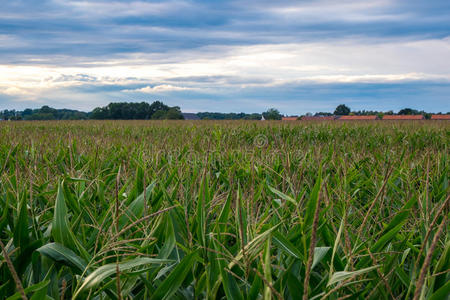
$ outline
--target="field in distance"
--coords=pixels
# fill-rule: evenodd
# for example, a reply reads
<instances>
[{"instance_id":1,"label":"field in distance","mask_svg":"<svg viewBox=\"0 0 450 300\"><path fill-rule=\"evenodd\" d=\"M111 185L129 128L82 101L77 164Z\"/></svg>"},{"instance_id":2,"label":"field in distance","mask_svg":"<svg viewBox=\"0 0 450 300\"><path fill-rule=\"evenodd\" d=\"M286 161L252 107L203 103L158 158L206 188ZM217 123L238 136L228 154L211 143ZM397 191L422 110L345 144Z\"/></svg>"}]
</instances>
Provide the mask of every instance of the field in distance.
<instances>
[{"instance_id":1,"label":"field in distance","mask_svg":"<svg viewBox=\"0 0 450 300\"><path fill-rule=\"evenodd\" d=\"M450 243L448 231L449 199L449 167L450 122L328 122L192 121L57 121L53 122L0 122L0 299L337 299L444 299L450 294Z\"/></svg>"}]
</instances>

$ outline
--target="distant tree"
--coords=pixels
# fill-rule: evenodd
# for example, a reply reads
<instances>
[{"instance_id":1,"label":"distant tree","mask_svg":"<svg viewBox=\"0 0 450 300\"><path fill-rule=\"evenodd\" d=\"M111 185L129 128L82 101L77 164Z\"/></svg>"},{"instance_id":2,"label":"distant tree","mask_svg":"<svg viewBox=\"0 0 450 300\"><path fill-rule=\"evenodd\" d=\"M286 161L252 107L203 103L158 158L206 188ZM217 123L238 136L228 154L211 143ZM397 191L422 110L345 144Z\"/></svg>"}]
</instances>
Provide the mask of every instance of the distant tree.
<instances>
[{"instance_id":1,"label":"distant tree","mask_svg":"<svg viewBox=\"0 0 450 300\"><path fill-rule=\"evenodd\" d=\"M28 108L26 109L22 112L22 116L25 116L23 117L30 115L34 114L33 113L33 110Z\"/></svg>"},{"instance_id":2,"label":"distant tree","mask_svg":"<svg viewBox=\"0 0 450 300\"><path fill-rule=\"evenodd\" d=\"M165 117L166 119L177 120L184 119L184 118L179 107L171 107L166 113Z\"/></svg>"},{"instance_id":3,"label":"distant tree","mask_svg":"<svg viewBox=\"0 0 450 300\"><path fill-rule=\"evenodd\" d=\"M98 107L93 110L90 115L90 119L156 119L165 118L168 111L172 108L159 101L156 101L151 104L146 102L136 103L118 102L114 103L110 103L104 107ZM174 110L170 114L170 118L180 118L181 112L179 107L174 107Z\"/></svg>"},{"instance_id":4,"label":"distant tree","mask_svg":"<svg viewBox=\"0 0 450 300\"><path fill-rule=\"evenodd\" d=\"M159 101L155 101L150 105L149 110L150 116L157 111L167 111L169 110L169 106L168 106L163 103Z\"/></svg>"},{"instance_id":5,"label":"distant tree","mask_svg":"<svg viewBox=\"0 0 450 300\"><path fill-rule=\"evenodd\" d=\"M200 112L196 114L200 119L207 120L205 119L212 120L236 120L240 119L253 120L260 120L261 118L261 114L256 113L248 114L242 112L240 113L230 113L208 112Z\"/></svg>"},{"instance_id":6,"label":"distant tree","mask_svg":"<svg viewBox=\"0 0 450 300\"><path fill-rule=\"evenodd\" d=\"M349 107L348 108L345 104L341 104L337 106L334 112L334 115L349 115L349 114L351 111Z\"/></svg>"},{"instance_id":7,"label":"distant tree","mask_svg":"<svg viewBox=\"0 0 450 300\"><path fill-rule=\"evenodd\" d=\"M62 118L58 117L58 110L50 107L46 105L44 106L43 106L35 113L31 115L31 119L38 120L53 120L60 119Z\"/></svg>"},{"instance_id":8,"label":"distant tree","mask_svg":"<svg viewBox=\"0 0 450 300\"><path fill-rule=\"evenodd\" d=\"M422 113L414 109L408 108L403 108L405 109L401 109L398 113L398 115L417 115Z\"/></svg>"},{"instance_id":9,"label":"distant tree","mask_svg":"<svg viewBox=\"0 0 450 300\"><path fill-rule=\"evenodd\" d=\"M92 119L108 119L108 113L106 108L97 107L91 112L90 117Z\"/></svg>"},{"instance_id":10,"label":"distant tree","mask_svg":"<svg viewBox=\"0 0 450 300\"><path fill-rule=\"evenodd\" d=\"M160 110L156 111L156 112L152 114L152 119L157 120L165 119L166 113L165 111Z\"/></svg>"},{"instance_id":11,"label":"distant tree","mask_svg":"<svg viewBox=\"0 0 450 300\"><path fill-rule=\"evenodd\" d=\"M27 116L27 120L54 120L56 119L54 115L55 114L50 113L46 113L38 112L33 114L28 117Z\"/></svg>"},{"instance_id":12,"label":"distant tree","mask_svg":"<svg viewBox=\"0 0 450 300\"><path fill-rule=\"evenodd\" d=\"M317 112L319 113L315 113L314 116L331 116L332 114L333 113L325 112Z\"/></svg>"},{"instance_id":13,"label":"distant tree","mask_svg":"<svg viewBox=\"0 0 450 300\"><path fill-rule=\"evenodd\" d=\"M246 114L243 118L243 119L248 120L261 120L261 116L263 115L257 113L253 113L251 114Z\"/></svg>"},{"instance_id":14,"label":"distant tree","mask_svg":"<svg viewBox=\"0 0 450 300\"><path fill-rule=\"evenodd\" d=\"M263 115L266 120L281 120L282 118L281 114L280 113L277 109L273 108L271 108L264 112Z\"/></svg>"}]
</instances>

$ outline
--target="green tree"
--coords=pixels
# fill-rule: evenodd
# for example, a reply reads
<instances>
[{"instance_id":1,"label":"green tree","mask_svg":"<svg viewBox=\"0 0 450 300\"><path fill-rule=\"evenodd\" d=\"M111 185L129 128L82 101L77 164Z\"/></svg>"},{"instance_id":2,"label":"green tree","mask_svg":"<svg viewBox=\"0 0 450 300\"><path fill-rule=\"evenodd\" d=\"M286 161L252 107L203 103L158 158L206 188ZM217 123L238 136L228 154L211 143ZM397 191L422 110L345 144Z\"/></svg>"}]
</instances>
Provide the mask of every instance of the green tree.
<instances>
[{"instance_id":1,"label":"green tree","mask_svg":"<svg viewBox=\"0 0 450 300\"><path fill-rule=\"evenodd\" d=\"M90 119L156 119L165 118L166 113L172 108L159 101L156 101L151 104L146 102L136 103L130 103L124 102L110 103L104 107L98 107L93 110L90 115ZM172 118L179 117L174 110L170 115ZM159 113L155 116L152 116L156 113ZM179 108L175 109L179 111ZM178 113L181 115L181 112Z\"/></svg>"},{"instance_id":2,"label":"green tree","mask_svg":"<svg viewBox=\"0 0 450 300\"><path fill-rule=\"evenodd\" d=\"M156 112L152 114L152 119L157 120L165 119L166 115L166 112L161 110L160 110L156 111Z\"/></svg>"},{"instance_id":3,"label":"green tree","mask_svg":"<svg viewBox=\"0 0 450 300\"><path fill-rule=\"evenodd\" d=\"M166 119L177 120L184 119L184 118L181 112L179 107L171 107L166 113L165 117Z\"/></svg>"},{"instance_id":4,"label":"green tree","mask_svg":"<svg viewBox=\"0 0 450 300\"><path fill-rule=\"evenodd\" d=\"M420 112L414 109L408 108L403 108L405 109L401 109L398 113L398 115L416 115L420 114Z\"/></svg>"},{"instance_id":5,"label":"green tree","mask_svg":"<svg viewBox=\"0 0 450 300\"><path fill-rule=\"evenodd\" d=\"M263 115L266 120L281 120L282 118L282 117L278 110L274 108L271 108L264 112Z\"/></svg>"},{"instance_id":6,"label":"green tree","mask_svg":"<svg viewBox=\"0 0 450 300\"><path fill-rule=\"evenodd\" d=\"M349 107L348 108L345 104L341 104L337 106L334 112L334 115L349 115L351 111Z\"/></svg>"}]
</instances>

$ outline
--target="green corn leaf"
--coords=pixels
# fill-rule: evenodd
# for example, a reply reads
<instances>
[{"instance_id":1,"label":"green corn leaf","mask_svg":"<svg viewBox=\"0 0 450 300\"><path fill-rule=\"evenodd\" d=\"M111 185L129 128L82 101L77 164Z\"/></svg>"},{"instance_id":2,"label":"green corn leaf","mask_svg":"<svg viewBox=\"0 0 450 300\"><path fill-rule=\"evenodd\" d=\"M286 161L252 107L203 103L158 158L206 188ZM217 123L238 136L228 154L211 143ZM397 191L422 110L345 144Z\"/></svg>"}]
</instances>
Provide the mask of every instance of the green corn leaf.
<instances>
[{"instance_id":1,"label":"green corn leaf","mask_svg":"<svg viewBox=\"0 0 450 300\"><path fill-rule=\"evenodd\" d=\"M68 218L68 211L66 206L63 192L62 188L62 184L58 185L57 197L55 205L55 210L54 217L52 223L52 235L55 241L70 249L75 252L79 252L84 259L88 260L90 256L77 240L70 228Z\"/></svg>"},{"instance_id":2,"label":"green corn leaf","mask_svg":"<svg viewBox=\"0 0 450 300\"><path fill-rule=\"evenodd\" d=\"M437 290L430 296L429 300L439 300L448 298L450 294L450 280L448 280L444 285Z\"/></svg>"},{"instance_id":3,"label":"green corn leaf","mask_svg":"<svg viewBox=\"0 0 450 300\"><path fill-rule=\"evenodd\" d=\"M334 261L337 250L340 240L344 225L345 217L346 212L344 210L344 216L341 221L340 225L335 241L333 248L330 266L330 272L329 270L330 277L334 272Z\"/></svg>"},{"instance_id":4,"label":"green corn leaf","mask_svg":"<svg viewBox=\"0 0 450 300\"><path fill-rule=\"evenodd\" d=\"M77 295L81 292L95 287L103 282L107 278L112 275L116 273L116 263L111 263L102 266L96 269L84 279L82 284L78 291L74 294ZM133 269L143 267L147 265L154 264L164 264L172 262L171 260L159 259L143 257L139 257L128 261L118 263L120 273L125 273Z\"/></svg>"},{"instance_id":5,"label":"green corn leaf","mask_svg":"<svg viewBox=\"0 0 450 300\"><path fill-rule=\"evenodd\" d=\"M303 232L309 228L312 224L315 212L316 205L319 199L319 194L322 182L321 167L320 167L318 175L314 186L310 195L309 201L308 201L305 214L305 221L303 229Z\"/></svg>"},{"instance_id":6,"label":"green corn leaf","mask_svg":"<svg viewBox=\"0 0 450 300\"><path fill-rule=\"evenodd\" d=\"M46 299L44 298L39 298L41 294L39 291L46 290L47 285L50 283L50 280L46 280L33 285L28 287L24 289L25 294L33 293L34 292L35 294L38 293L38 297L37 295L36 298L30 298L33 299ZM21 294L18 292L13 295L7 298L6 300L20 300L21 298Z\"/></svg>"},{"instance_id":7,"label":"green corn leaf","mask_svg":"<svg viewBox=\"0 0 450 300\"><path fill-rule=\"evenodd\" d=\"M283 193L272 187L268 185L269 190L273 193L275 194L282 199L292 203L292 204L297 205L297 201L293 198Z\"/></svg>"},{"instance_id":8,"label":"green corn leaf","mask_svg":"<svg viewBox=\"0 0 450 300\"><path fill-rule=\"evenodd\" d=\"M376 269L380 266L379 265L375 265L377 266L374 266L355 271L343 271L335 272L331 277L327 285L328 286L335 284L350 278L354 276L356 276L364 274Z\"/></svg>"},{"instance_id":9,"label":"green corn leaf","mask_svg":"<svg viewBox=\"0 0 450 300\"><path fill-rule=\"evenodd\" d=\"M230 213L230 207L232 198L231 197L231 193L228 194L225 204L222 209L220 213L219 217L216 222L214 231L218 233L219 235L224 232L225 232L226 226Z\"/></svg>"},{"instance_id":10,"label":"green corn leaf","mask_svg":"<svg viewBox=\"0 0 450 300\"><path fill-rule=\"evenodd\" d=\"M165 229L164 236L165 240L163 246L159 252L158 257L158 258L163 259L165 259L169 257L176 245L176 241L173 223L170 214L166 214L164 220L165 218Z\"/></svg>"},{"instance_id":11,"label":"green corn leaf","mask_svg":"<svg viewBox=\"0 0 450 300\"><path fill-rule=\"evenodd\" d=\"M272 239L274 244L278 246L282 250L288 254L294 257L303 261L304 261L304 257L302 253L285 237L280 233L278 231L274 231L273 234Z\"/></svg>"},{"instance_id":12,"label":"green corn leaf","mask_svg":"<svg viewBox=\"0 0 450 300\"><path fill-rule=\"evenodd\" d=\"M311 265L311 270L315 268L322 260L331 248L332 247L315 247L314 252L314 256L312 266Z\"/></svg>"},{"instance_id":13,"label":"green corn leaf","mask_svg":"<svg viewBox=\"0 0 450 300\"><path fill-rule=\"evenodd\" d=\"M264 257L264 269L263 267L265 280L264 295L264 300L268 300L272 299L272 292L270 287L269 284L272 285L271 260L270 250L271 246L271 241L270 234L269 236L266 240L266 245L265 245L263 257Z\"/></svg>"},{"instance_id":14,"label":"green corn leaf","mask_svg":"<svg viewBox=\"0 0 450 300\"><path fill-rule=\"evenodd\" d=\"M139 195L125 210L123 214L119 219L119 229L120 229L127 225L132 223L137 220L143 216L145 206L145 202L149 200L152 191L156 184L156 181L147 186L145 194L145 200L144 197L144 192Z\"/></svg>"},{"instance_id":15,"label":"green corn leaf","mask_svg":"<svg viewBox=\"0 0 450 300\"><path fill-rule=\"evenodd\" d=\"M69 266L77 268L79 274L85 271L87 265L85 261L74 253L73 251L58 243L51 243L43 246L36 250L41 254L46 256L57 262L63 263Z\"/></svg>"},{"instance_id":16,"label":"green corn leaf","mask_svg":"<svg viewBox=\"0 0 450 300\"><path fill-rule=\"evenodd\" d=\"M219 285L221 280L227 299L231 299L242 300L244 299L240 289L236 281L236 278L226 270L227 266L224 258L222 255L218 254L217 264L220 271L220 277L218 281L217 279L216 285ZM216 251L220 254L220 247L214 242L213 243Z\"/></svg>"},{"instance_id":17,"label":"green corn leaf","mask_svg":"<svg viewBox=\"0 0 450 300\"><path fill-rule=\"evenodd\" d=\"M15 224L14 233L14 245L19 248L21 253L27 246L29 242L28 221L27 199L24 195L20 201L19 214L17 220Z\"/></svg>"},{"instance_id":18,"label":"green corn leaf","mask_svg":"<svg viewBox=\"0 0 450 300\"><path fill-rule=\"evenodd\" d=\"M195 262L198 261L198 251L194 251L184 257L162 283L158 286L156 290L151 297L152 300L169 299L175 294L183 282L186 277L192 270L192 268Z\"/></svg>"}]
</instances>

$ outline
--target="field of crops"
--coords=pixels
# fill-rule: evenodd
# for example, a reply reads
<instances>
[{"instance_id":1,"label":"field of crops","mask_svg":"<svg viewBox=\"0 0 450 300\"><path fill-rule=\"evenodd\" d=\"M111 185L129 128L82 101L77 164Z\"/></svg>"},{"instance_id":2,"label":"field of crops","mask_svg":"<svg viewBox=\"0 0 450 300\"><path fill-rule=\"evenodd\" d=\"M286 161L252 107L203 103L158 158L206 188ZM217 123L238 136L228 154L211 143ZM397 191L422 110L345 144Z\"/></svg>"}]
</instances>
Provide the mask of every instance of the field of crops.
<instances>
[{"instance_id":1,"label":"field of crops","mask_svg":"<svg viewBox=\"0 0 450 300\"><path fill-rule=\"evenodd\" d=\"M337 299L444 299L450 294L450 242L448 230L450 157L450 122L398 122L336 123L213 121L76 121L70 122L0 122L0 299Z\"/></svg>"}]
</instances>

